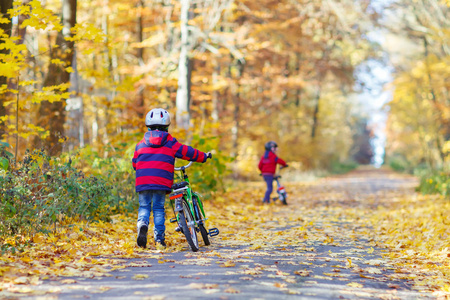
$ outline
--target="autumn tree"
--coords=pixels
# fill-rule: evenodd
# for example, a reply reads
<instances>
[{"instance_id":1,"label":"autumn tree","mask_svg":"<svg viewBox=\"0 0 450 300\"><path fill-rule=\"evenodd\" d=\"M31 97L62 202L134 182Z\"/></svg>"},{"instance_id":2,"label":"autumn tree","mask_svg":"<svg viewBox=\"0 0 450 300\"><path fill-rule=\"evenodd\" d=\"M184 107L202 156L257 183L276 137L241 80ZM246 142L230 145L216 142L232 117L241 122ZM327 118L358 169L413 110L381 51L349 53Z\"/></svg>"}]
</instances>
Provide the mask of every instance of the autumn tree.
<instances>
[{"instance_id":1,"label":"autumn tree","mask_svg":"<svg viewBox=\"0 0 450 300\"><path fill-rule=\"evenodd\" d=\"M367 39L367 32L373 28L372 18L376 18L370 10L370 2L358 3L351 1L249 1L245 0L199 1L194 2L138 0L127 1L110 0L106 3L96 0L78 3L77 23L67 15L63 16L65 30L57 34L60 29L55 27L27 33L27 47L31 50L28 59L33 68L22 79L35 78L34 85L21 90L28 96L50 91L60 97L44 99L39 111L33 105L27 104L25 109L31 116L20 116L52 134L48 141L36 142L38 146L44 145L55 154L61 150L58 140L75 121L80 127L82 134L69 141L69 149L74 149L80 145L87 145L104 158L114 154L117 149L126 149L142 129L144 114L150 107L159 106L168 109L173 116L177 116L177 107L182 107L182 114L190 120L175 122L195 125L190 130L193 136L214 136L221 141L217 147L223 152L236 158L237 173L245 164L252 165L266 139L277 139L290 160L299 160L304 168L325 168L334 160L344 160L351 157L351 148L356 127L354 99L355 67L368 58L375 56L376 45ZM77 84L77 97L81 99L82 110L74 116L80 120L67 120L65 102L68 83L71 70ZM184 126L172 126L175 135L185 138ZM64 6L74 10L76 3L67 1ZM59 12L59 6L52 2L46 5ZM26 103L40 103L29 98ZM76 55L76 65L72 65Z\"/></svg>"},{"instance_id":2,"label":"autumn tree","mask_svg":"<svg viewBox=\"0 0 450 300\"><path fill-rule=\"evenodd\" d=\"M389 105L391 109L388 122L388 157L393 158L397 155L405 158L413 167L422 164L429 168L436 169L443 168L448 161L448 150L449 127L448 107L450 107L448 85L444 82L449 75L449 69L445 67L450 59L448 25L449 10L445 1L429 0L423 0L407 6L394 4L393 8L401 18L401 23L392 30L393 34L405 36L403 43L404 47L410 47L416 51L404 51L404 53L409 54L410 60L402 60L393 54L396 69L394 85L395 89L393 99Z\"/></svg>"},{"instance_id":3,"label":"autumn tree","mask_svg":"<svg viewBox=\"0 0 450 300\"><path fill-rule=\"evenodd\" d=\"M62 6L61 21L63 26L61 31L57 34L55 46L50 49L50 59L47 73L43 83L43 87L51 87L70 82L70 71L72 65L74 46L74 42L66 39L72 37L71 29L76 25L77 4L77 0L62 0ZM66 120L65 103L66 98L61 101L57 101L53 102L45 99L40 106L37 117L37 124L48 130L50 134L46 142L43 146L48 149L50 154L53 155L60 153L62 149L60 139L65 136L64 125ZM41 141L37 140L36 145L40 146Z\"/></svg>"},{"instance_id":4,"label":"autumn tree","mask_svg":"<svg viewBox=\"0 0 450 300\"><path fill-rule=\"evenodd\" d=\"M0 23L0 56L6 55L9 53L9 49L6 47L2 47L1 44L5 43L5 39L11 38L12 25L11 16L9 16L8 10L12 8L13 0L1 0L0 3L1 14L0 17L2 21ZM6 94L1 94L0 97L0 140L1 140L6 131L6 128L5 121L1 119L7 115L7 111L5 106L6 98ZM0 74L0 87L7 84L7 77Z\"/></svg>"}]
</instances>

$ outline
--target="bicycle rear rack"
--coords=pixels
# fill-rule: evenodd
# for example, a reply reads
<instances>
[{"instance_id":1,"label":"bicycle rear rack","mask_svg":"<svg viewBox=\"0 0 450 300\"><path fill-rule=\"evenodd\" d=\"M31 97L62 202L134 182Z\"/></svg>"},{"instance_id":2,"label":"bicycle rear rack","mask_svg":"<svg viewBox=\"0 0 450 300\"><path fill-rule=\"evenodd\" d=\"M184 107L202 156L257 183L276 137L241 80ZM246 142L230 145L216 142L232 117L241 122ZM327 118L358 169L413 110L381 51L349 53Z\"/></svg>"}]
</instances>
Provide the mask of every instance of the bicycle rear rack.
<instances>
[{"instance_id":1,"label":"bicycle rear rack","mask_svg":"<svg viewBox=\"0 0 450 300\"><path fill-rule=\"evenodd\" d=\"M212 228L208 230L208 235L212 237L215 236L217 236L219 234L219 230L216 228Z\"/></svg>"}]
</instances>

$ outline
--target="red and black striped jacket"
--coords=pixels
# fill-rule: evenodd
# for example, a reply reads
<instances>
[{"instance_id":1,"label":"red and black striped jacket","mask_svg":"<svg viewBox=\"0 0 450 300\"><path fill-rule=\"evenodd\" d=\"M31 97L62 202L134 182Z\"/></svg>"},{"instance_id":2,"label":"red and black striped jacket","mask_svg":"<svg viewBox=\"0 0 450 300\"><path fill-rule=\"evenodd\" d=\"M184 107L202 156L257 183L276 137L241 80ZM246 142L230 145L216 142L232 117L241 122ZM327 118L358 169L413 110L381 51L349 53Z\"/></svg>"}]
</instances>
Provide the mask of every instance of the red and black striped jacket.
<instances>
[{"instance_id":1,"label":"red and black striped jacket","mask_svg":"<svg viewBox=\"0 0 450 300\"><path fill-rule=\"evenodd\" d=\"M180 143L168 133L163 131L154 130L146 132L143 138L136 146L132 161L133 167L136 172L136 192L148 190L162 190L170 192L173 183L175 158L179 158L190 161L205 162L208 156L205 153L186 145Z\"/></svg>"}]
</instances>

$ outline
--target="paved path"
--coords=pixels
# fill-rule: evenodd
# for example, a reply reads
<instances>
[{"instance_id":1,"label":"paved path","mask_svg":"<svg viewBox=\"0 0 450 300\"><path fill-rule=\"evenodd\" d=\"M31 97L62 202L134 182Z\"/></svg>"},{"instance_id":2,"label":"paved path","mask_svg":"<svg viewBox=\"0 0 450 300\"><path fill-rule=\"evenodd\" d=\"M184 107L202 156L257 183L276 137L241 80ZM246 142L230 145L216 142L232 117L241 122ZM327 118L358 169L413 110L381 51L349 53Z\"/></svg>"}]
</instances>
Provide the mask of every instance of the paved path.
<instances>
[{"instance_id":1,"label":"paved path","mask_svg":"<svg viewBox=\"0 0 450 300\"><path fill-rule=\"evenodd\" d=\"M380 248L373 239L374 234L364 219L364 210L369 215L371 211L394 199L397 194L412 194L416 182L414 178L401 178L380 170L361 170L347 175L324 179L314 184L288 184L289 206L255 206L270 212L266 217L260 216L259 230L244 227L231 232L221 227L222 234L212 239L212 246L202 247L198 253L193 253L186 249L173 253L143 252L142 257L135 259L117 259L116 270L111 272L109 277L90 278L69 278L64 281L46 281L37 288L43 292L52 291L44 299L434 299L431 295L413 289L407 275L399 276L398 269L382 256L387 250ZM23 299L42 299L39 295Z\"/></svg>"}]
</instances>

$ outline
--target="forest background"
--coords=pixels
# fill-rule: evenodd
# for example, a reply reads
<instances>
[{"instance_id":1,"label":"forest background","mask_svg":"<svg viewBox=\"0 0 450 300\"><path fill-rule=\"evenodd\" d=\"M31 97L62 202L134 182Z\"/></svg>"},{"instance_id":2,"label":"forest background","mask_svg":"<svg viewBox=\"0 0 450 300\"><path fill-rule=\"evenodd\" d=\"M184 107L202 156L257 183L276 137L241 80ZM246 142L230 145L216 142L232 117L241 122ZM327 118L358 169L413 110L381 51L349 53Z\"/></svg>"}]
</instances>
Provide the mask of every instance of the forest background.
<instances>
[{"instance_id":1,"label":"forest background","mask_svg":"<svg viewBox=\"0 0 450 300\"><path fill-rule=\"evenodd\" d=\"M212 164L195 166L191 178L197 178L196 187L210 197L217 191L225 190L231 181L259 180L256 167L266 141L275 140L280 146L279 156L290 162L292 180L301 173L345 172L361 164L373 164L373 139L378 125L371 123L370 98L363 99L360 95L379 92L374 86L384 86L392 93L391 100L381 108L389 114L383 131L386 137L383 162L396 170L414 173L422 178L419 189L423 192L449 195L450 107L449 0L354 1L350 0L263 0L257 1L235 0L139 0L127 1L27 0L23 1L1 0L0 36L0 210L3 220L0 226L0 236L39 230L64 218L107 219L112 214L135 209L134 177L131 160L135 145L145 132L144 119L146 112L155 107L164 107L174 116L170 132L182 142L214 153ZM376 77L374 66L382 66L392 74L392 79Z\"/></svg>"}]
</instances>

